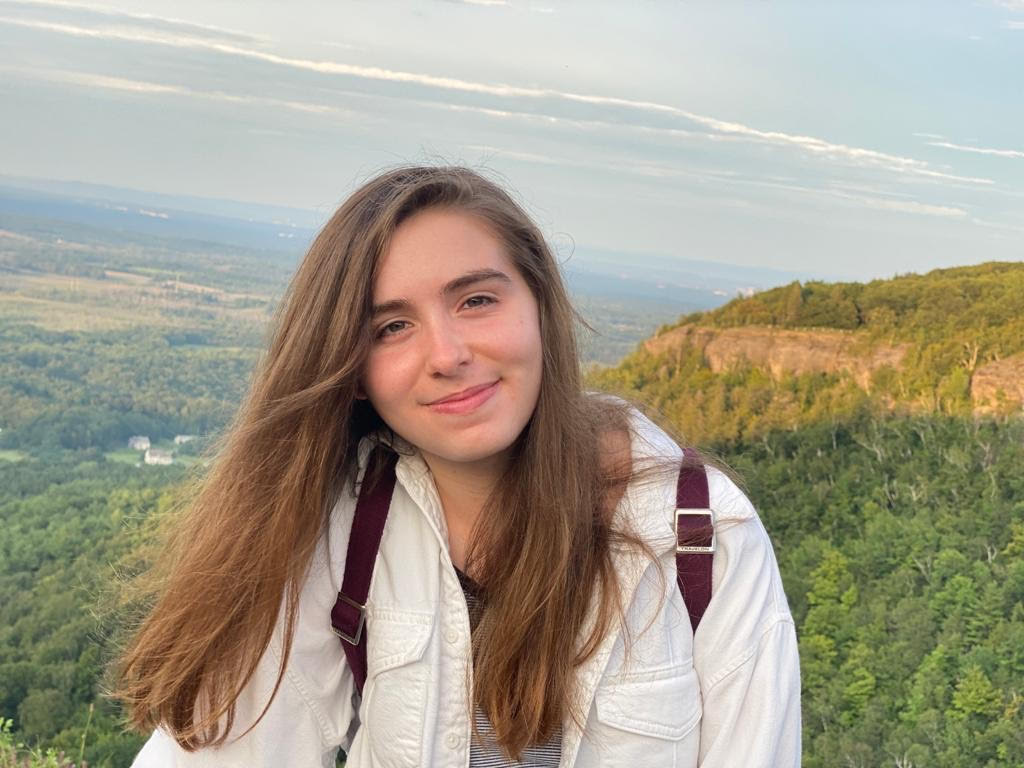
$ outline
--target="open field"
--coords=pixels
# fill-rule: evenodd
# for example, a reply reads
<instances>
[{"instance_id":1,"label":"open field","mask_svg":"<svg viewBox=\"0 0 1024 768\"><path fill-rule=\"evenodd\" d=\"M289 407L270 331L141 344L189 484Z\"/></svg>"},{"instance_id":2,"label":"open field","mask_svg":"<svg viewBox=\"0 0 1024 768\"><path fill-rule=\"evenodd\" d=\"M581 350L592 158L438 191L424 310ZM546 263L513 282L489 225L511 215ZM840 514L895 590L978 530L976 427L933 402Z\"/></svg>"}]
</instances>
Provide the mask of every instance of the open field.
<instances>
[{"instance_id":1,"label":"open field","mask_svg":"<svg viewBox=\"0 0 1024 768\"><path fill-rule=\"evenodd\" d=\"M136 465L141 464L143 456L143 452L131 450L120 450L116 451L111 451L104 454L107 461L132 465Z\"/></svg>"},{"instance_id":2,"label":"open field","mask_svg":"<svg viewBox=\"0 0 1024 768\"><path fill-rule=\"evenodd\" d=\"M107 461L146 468L150 465L143 464L144 452L131 450L108 451L104 455ZM174 454L173 459L174 464L185 466L191 466L201 461L200 457L194 455Z\"/></svg>"},{"instance_id":3,"label":"open field","mask_svg":"<svg viewBox=\"0 0 1024 768\"><path fill-rule=\"evenodd\" d=\"M0 321L8 323L29 323L49 330L89 332L147 327L183 328L195 324L196 316L204 323L235 321L251 326L263 326L272 312L272 296L249 293L234 293L194 283L160 280L134 273L107 271L103 278L19 271L6 273L0 296Z\"/></svg>"}]
</instances>

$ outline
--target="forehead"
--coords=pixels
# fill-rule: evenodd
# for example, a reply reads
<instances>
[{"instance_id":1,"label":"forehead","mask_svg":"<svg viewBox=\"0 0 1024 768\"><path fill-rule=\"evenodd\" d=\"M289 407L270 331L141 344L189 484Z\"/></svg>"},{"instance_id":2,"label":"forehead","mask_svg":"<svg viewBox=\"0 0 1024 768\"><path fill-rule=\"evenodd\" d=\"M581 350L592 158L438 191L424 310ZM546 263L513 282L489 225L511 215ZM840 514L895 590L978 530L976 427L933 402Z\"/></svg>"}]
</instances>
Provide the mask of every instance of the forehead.
<instances>
[{"instance_id":1,"label":"forehead","mask_svg":"<svg viewBox=\"0 0 1024 768\"><path fill-rule=\"evenodd\" d=\"M460 211L443 209L429 209L415 214L401 224L394 234L389 247L382 257L374 283L374 300L386 299L391 294L410 294L419 289L429 289L467 272L489 268L504 272L514 279L518 278L518 272L501 241L494 235L488 224L478 217Z\"/></svg>"}]
</instances>

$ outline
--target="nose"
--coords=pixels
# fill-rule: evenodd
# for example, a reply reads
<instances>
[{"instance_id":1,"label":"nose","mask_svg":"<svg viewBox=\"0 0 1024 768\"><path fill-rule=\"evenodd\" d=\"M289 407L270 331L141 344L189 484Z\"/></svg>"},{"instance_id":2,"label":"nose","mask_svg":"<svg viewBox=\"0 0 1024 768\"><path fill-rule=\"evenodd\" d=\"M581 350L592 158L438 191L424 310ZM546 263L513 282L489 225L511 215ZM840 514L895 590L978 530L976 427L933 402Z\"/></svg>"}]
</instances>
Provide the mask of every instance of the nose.
<instances>
[{"instance_id":1,"label":"nose","mask_svg":"<svg viewBox=\"0 0 1024 768\"><path fill-rule=\"evenodd\" d=\"M468 364L473 359L470 346L455 322L450 318L445 317L432 322L428 331L428 345L426 361L429 374L436 377L447 377L457 375L460 368Z\"/></svg>"}]
</instances>

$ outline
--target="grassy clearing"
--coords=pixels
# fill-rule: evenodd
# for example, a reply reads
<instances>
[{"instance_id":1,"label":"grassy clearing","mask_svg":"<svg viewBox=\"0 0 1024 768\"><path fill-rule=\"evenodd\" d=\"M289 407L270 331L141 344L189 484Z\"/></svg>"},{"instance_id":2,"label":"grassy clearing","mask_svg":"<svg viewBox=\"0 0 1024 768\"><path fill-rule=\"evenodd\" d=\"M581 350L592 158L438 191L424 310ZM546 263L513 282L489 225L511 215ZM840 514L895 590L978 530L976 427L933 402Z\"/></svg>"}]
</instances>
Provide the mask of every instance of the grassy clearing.
<instances>
[{"instance_id":1,"label":"grassy clearing","mask_svg":"<svg viewBox=\"0 0 1024 768\"><path fill-rule=\"evenodd\" d=\"M179 283L180 291L145 276L107 270L108 279L40 273L17 273L7 276L0 299L0 323L27 323L52 331L90 332L127 330L143 326L170 329L230 320L249 325L262 326L267 322L273 299L258 293L233 293L195 283Z\"/></svg>"},{"instance_id":2,"label":"grassy clearing","mask_svg":"<svg viewBox=\"0 0 1024 768\"><path fill-rule=\"evenodd\" d=\"M42 298L6 293L0 306L0 321L9 324L26 323L53 331L74 331L89 332L132 329L140 324L137 314L119 308L90 306L84 311L82 305L69 300Z\"/></svg>"},{"instance_id":3,"label":"grassy clearing","mask_svg":"<svg viewBox=\"0 0 1024 768\"><path fill-rule=\"evenodd\" d=\"M26 454L22 452L13 450L0 450L0 461L19 462L26 458Z\"/></svg>"},{"instance_id":4,"label":"grassy clearing","mask_svg":"<svg viewBox=\"0 0 1024 768\"><path fill-rule=\"evenodd\" d=\"M119 450L105 453L105 457L107 461L122 463L133 465L141 463L143 458L143 453L138 451L130 450Z\"/></svg>"},{"instance_id":5,"label":"grassy clearing","mask_svg":"<svg viewBox=\"0 0 1024 768\"><path fill-rule=\"evenodd\" d=\"M144 463L144 452L126 449L122 450L111 451L104 454L107 461L127 464L132 465L139 465L146 466ZM173 464L189 467L201 461L201 457L193 455L173 454ZM161 446L159 444L153 447L162 450L170 450L169 446Z\"/></svg>"}]
</instances>

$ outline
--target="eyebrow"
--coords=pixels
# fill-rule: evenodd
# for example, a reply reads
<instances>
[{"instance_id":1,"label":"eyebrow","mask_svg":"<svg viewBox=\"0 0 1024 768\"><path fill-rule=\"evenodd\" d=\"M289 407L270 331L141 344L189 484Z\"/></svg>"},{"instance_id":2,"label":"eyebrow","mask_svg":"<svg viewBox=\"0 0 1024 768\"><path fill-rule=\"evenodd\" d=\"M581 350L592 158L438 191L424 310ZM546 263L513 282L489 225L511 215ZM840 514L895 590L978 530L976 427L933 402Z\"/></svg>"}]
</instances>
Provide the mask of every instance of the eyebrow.
<instances>
[{"instance_id":1,"label":"eyebrow","mask_svg":"<svg viewBox=\"0 0 1024 768\"><path fill-rule=\"evenodd\" d=\"M512 280L506 273L493 269L483 269L471 271L454 279L444 285L440 293L445 296L455 293L480 282L491 280L498 280L504 283L511 284ZM411 302L403 298L399 298L373 305L371 313L371 320L375 320L380 316L391 312L407 310L411 306Z\"/></svg>"}]
</instances>

